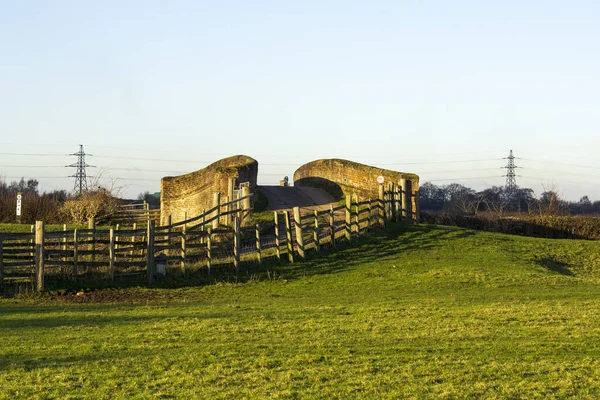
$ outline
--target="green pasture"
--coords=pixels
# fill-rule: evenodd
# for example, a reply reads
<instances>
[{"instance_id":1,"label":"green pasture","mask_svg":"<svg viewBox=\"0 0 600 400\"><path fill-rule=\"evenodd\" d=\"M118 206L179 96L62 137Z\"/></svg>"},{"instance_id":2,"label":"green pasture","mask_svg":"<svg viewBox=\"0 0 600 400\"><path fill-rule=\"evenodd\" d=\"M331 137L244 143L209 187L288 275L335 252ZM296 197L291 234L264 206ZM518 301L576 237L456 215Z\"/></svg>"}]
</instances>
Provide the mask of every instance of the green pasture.
<instances>
[{"instance_id":1,"label":"green pasture","mask_svg":"<svg viewBox=\"0 0 600 400\"><path fill-rule=\"evenodd\" d=\"M213 283L190 287L153 289L137 288L88 292L83 295L50 293L0 300L0 398L76 399L269 398L279 399L518 398L538 399L567 398L593 399L600 397L600 246L599 242L537 239L437 226L417 225L386 229L353 245L301 263L265 266L233 277L215 277Z\"/></svg>"}]
</instances>

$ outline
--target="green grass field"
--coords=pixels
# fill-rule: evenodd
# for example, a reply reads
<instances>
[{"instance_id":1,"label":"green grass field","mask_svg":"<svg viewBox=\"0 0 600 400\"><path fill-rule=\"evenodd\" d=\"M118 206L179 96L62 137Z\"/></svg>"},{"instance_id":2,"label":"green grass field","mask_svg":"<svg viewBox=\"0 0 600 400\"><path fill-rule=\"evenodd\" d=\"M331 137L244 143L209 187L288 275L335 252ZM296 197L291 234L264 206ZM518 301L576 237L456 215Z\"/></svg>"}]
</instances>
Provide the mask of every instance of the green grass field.
<instances>
[{"instance_id":1,"label":"green grass field","mask_svg":"<svg viewBox=\"0 0 600 400\"><path fill-rule=\"evenodd\" d=\"M137 288L87 293L84 297L51 294L0 300L0 399L29 398L143 398L287 398L573 398L592 399L600 396L600 242L547 240L471 231L457 228L420 225L381 231L377 236L361 239L357 246L292 265L270 265L236 283L217 282L203 286L173 289L149 289Z\"/></svg>"}]
</instances>

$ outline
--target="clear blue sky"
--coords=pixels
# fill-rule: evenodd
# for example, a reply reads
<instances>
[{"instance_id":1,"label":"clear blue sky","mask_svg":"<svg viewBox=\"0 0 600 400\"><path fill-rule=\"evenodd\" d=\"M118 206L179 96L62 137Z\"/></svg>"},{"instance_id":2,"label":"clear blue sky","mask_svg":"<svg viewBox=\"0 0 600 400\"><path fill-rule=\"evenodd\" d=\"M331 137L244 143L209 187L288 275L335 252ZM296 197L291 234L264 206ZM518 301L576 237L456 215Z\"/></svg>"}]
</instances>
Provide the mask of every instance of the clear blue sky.
<instances>
[{"instance_id":1,"label":"clear blue sky","mask_svg":"<svg viewBox=\"0 0 600 400\"><path fill-rule=\"evenodd\" d=\"M44 189L72 188L71 172L61 166L75 161L65 155L84 143L94 175L101 171L105 182L111 178L129 197L145 190L158 191L160 177L196 170L224 156L244 153L261 162L259 183L274 183L304 163L317 158L339 157L418 174L441 185L455 181L477 188L503 184L502 160L512 148L522 167L517 183L540 192L546 187L554 187L567 198L576 200L587 193L593 200L600 197L600 1L400 1L205 2L193 1L0 1L0 175L9 180L16 176L38 177ZM57 155L39 156L9 155L5 153L44 153Z\"/></svg>"}]
</instances>

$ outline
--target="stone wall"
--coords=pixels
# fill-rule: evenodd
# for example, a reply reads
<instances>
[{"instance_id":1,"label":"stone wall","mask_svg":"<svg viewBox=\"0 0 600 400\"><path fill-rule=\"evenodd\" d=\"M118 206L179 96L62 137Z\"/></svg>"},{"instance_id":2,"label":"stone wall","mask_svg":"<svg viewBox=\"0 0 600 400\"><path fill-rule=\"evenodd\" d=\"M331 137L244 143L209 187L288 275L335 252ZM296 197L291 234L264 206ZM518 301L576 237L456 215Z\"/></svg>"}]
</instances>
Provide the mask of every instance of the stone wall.
<instances>
[{"instance_id":1,"label":"stone wall","mask_svg":"<svg viewBox=\"0 0 600 400\"><path fill-rule=\"evenodd\" d=\"M419 175L378 168L342 159L323 159L306 163L294 172L294 186L311 186L324 188L335 196L341 197L342 193L357 195L363 199L374 199L378 197L378 176L383 176L386 189L391 181L395 186L399 184L401 179L407 180L412 200L412 209L416 214L417 208L416 195L419 189Z\"/></svg>"},{"instance_id":2,"label":"stone wall","mask_svg":"<svg viewBox=\"0 0 600 400\"><path fill-rule=\"evenodd\" d=\"M213 197L215 192L221 192L221 202L224 203L226 196L231 195L230 178L234 180L236 189L242 182L250 182L250 190L252 194L256 192L258 168L258 162L252 158L244 155L238 155L219 160L203 169L183 175L172 177L165 177L161 179L161 225L165 225L170 214L173 223L194 217L213 207Z\"/></svg>"}]
</instances>

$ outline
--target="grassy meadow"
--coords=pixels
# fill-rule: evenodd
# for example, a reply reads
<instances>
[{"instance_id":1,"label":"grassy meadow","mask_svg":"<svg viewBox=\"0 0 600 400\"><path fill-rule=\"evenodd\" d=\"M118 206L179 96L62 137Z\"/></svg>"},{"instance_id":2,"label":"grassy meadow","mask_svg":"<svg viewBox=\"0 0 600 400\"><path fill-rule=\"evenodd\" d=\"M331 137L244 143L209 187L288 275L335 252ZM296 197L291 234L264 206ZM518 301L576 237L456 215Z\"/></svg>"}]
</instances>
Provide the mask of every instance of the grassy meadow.
<instances>
[{"instance_id":1,"label":"grassy meadow","mask_svg":"<svg viewBox=\"0 0 600 400\"><path fill-rule=\"evenodd\" d=\"M31 398L91 399L252 398L298 399L463 398L571 398L592 399L600 396L600 242L538 239L428 225L392 227L360 240L354 245L301 263L265 266L234 279L216 278L212 284L170 289L131 288L89 292L84 295L50 293L0 300L0 399Z\"/></svg>"}]
</instances>

